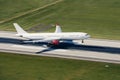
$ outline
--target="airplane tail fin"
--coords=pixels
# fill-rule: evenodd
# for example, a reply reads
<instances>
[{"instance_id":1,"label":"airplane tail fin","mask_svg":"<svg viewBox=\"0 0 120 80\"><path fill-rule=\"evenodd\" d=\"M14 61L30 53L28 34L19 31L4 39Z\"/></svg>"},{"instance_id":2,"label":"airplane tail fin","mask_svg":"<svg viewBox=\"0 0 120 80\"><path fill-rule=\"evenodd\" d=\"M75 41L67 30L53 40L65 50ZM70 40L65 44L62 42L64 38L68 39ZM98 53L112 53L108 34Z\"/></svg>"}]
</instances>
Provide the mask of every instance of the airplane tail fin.
<instances>
[{"instance_id":1,"label":"airplane tail fin","mask_svg":"<svg viewBox=\"0 0 120 80\"><path fill-rule=\"evenodd\" d=\"M60 26L56 24L56 28L55 33L61 33L62 31Z\"/></svg>"},{"instance_id":2,"label":"airplane tail fin","mask_svg":"<svg viewBox=\"0 0 120 80\"><path fill-rule=\"evenodd\" d=\"M18 34L16 35L28 34L28 33L21 28L17 23L13 23L14 26Z\"/></svg>"}]
</instances>

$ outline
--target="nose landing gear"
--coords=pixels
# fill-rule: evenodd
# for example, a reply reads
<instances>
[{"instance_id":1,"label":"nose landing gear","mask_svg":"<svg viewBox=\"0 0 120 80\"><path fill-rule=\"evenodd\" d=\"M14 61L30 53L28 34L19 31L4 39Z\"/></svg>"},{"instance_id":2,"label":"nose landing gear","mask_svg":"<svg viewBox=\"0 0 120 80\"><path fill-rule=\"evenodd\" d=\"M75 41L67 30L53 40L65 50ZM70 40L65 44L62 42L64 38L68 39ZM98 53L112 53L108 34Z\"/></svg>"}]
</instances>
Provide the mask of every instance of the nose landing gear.
<instances>
[{"instance_id":1,"label":"nose landing gear","mask_svg":"<svg viewBox=\"0 0 120 80\"><path fill-rule=\"evenodd\" d=\"M84 43L84 40L82 40L82 43Z\"/></svg>"}]
</instances>

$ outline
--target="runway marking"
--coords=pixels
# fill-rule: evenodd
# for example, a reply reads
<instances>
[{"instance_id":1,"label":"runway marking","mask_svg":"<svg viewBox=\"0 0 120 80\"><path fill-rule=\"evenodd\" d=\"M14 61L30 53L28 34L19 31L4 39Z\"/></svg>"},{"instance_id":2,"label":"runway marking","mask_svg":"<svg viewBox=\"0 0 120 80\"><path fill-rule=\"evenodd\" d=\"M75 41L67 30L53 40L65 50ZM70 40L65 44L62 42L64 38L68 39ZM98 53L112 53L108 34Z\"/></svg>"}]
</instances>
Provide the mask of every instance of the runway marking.
<instances>
[{"instance_id":1,"label":"runway marking","mask_svg":"<svg viewBox=\"0 0 120 80\"><path fill-rule=\"evenodd\" d=\"M58 52L63 51L65 52L69 50L61 49L57 49L53 51L60 51Z\"/></svg>"}]
</instances>

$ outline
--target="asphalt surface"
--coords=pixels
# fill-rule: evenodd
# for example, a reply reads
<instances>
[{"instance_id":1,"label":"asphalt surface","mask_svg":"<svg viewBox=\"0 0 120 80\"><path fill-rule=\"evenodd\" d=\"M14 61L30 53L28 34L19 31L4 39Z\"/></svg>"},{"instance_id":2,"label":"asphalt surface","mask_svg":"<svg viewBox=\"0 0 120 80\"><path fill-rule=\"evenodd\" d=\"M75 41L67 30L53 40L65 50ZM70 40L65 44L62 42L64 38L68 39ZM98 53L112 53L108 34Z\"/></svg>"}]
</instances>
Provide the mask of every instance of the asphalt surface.
<instances>
[{"instance_id":1,"label":"asphalt surface","mask_svg":"<svg viewBox=\"0 0 120 80\"><path fill-rule=\"evenodd\" d=\"M75 44L71 43L60 43L60 45L59 46L55 46L47 47L44 45L48 43L30 43L24 44L20 41L22 40L20 39L25 40L23 37L23 39L18 37L16 37L15 32L8 32L0 31L0 51L3 52L7 52L23 54L30 55L44 56L57 57L65 58L76 59L85 60L96 61L103 62L116 63L120 63L120 41L114 40L95 39L91 39L85 40L85 43L81 43L81 41L75 41Z\"/></svg>"}]
</instances>

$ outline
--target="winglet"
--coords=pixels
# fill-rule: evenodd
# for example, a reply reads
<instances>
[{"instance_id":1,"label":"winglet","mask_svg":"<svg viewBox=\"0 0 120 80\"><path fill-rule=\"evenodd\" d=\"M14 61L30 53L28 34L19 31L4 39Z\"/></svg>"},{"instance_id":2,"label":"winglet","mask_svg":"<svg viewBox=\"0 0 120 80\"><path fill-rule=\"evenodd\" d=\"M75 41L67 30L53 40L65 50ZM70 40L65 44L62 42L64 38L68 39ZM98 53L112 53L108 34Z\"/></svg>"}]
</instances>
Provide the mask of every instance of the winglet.
<instances>
[{"instance_id":1,"label":"winglet","mask_svg":"<svg viewBox=\"0 0 120 80\"><path fill-rule=\"evenodd\" d=\"M56 28L55 33L61 33L62 32L61 27L57 24L56 23Z\"/></svg>"},{"instance_id":2,"label":"winglet","mask_svg":"<svg viewBox=\"0 0 120 80\"><path fill-rule=\"evenodd\" d=\"M16 30L18 34L16 35L20 35L20 36L24 34L27 34L27 32L22 29L17 23L13 23L13 25L14 25Z\"/></svg>"}]
</instances>

